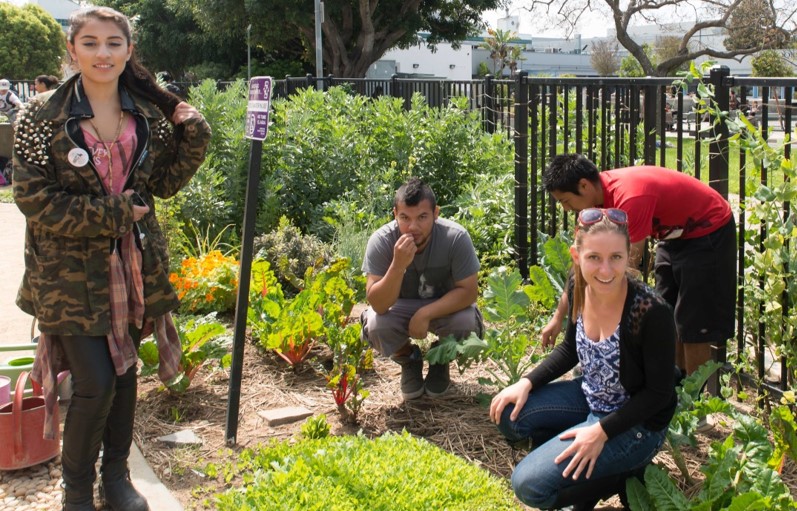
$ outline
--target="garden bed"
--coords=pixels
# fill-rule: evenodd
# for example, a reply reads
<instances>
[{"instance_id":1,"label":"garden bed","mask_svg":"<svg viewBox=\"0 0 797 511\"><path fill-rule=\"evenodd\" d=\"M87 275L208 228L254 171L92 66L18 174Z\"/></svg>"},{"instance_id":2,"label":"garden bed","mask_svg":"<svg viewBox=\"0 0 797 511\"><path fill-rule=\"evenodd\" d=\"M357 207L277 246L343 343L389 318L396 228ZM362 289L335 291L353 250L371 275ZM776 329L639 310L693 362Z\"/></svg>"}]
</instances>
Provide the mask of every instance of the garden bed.
<instances>
[{"instance_id":1,"label":"garden bed","mask_svg":"<svg viewBox=\"0 0 797 511\"><path fill-rule=\"evenodd\" d=\"M511 448L488 420L486 411L478 402L476 396L485 389L477 383L478 376L484 376L484 367L472 367L463 376L452 369L453 388L443 399L424 398L404 403L399 392L400 366L380 357L374 359L374 370L365 374L365 387L370 391L357 425L343 424L322 376L313 369L312 363L322 363L329 355L319 348L314 350L315 362L307 364L295 373L280 359L247 343L244 362L236 452L275 439L287 439L298 436L302 421L272 428L258 415L258 411L285 406L304 406L317 414L326 414L334 435L353 434L360 430L367 436L377 436L389 431L399 432L404 429L500 476L508 478L514 466L525 453ZM225 444L226 407L229 381L227 371L210 371L206 369L200 372L192 386L180 397L158 390L159 382L150 376L140 381L136 433L136 440L146 458L161 479L187 509L202 509L201 501L225 487L221 482L203 477L199 469L209 462L222 466L231 460ZM698 482L703 478L699 470L706 457L709 443L724 440L730 433L731 429L718 418L714 430L698 435L699 447L684 449L692 476ZM158 436L190 428L205 442L201 447L171 448L157 441ZM794 495L797 488L797 470L789 460L782 476ZM668 453L659 453L655 462L667 466L672 477L678 473ZM622 509L617 497L601 504L602 509ZM699 483L688 489L682 480L680 485L687 495L699 492Z\"/></svg>"}]
</instances>

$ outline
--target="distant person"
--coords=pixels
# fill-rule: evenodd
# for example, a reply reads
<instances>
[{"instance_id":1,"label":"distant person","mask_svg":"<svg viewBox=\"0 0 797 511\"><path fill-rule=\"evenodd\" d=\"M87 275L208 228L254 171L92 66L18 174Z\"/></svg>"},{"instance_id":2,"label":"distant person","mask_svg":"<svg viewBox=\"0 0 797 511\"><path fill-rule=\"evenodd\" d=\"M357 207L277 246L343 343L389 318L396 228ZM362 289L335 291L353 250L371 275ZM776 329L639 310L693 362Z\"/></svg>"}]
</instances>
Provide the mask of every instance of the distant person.
<instances>
[{"instance_id":1,"label":"distant person","mask_svg":"<svg viewBox=\"0 0 797 511\"><path fill-rule=\"evenodd\" d=\"M0 113L6 116L9 122L13 124L16 118L17 113L21 107L23 103L17 95L12 91L10 82L6 79L0 79Z\"/></svg>"},{"instance_id":2,"label":"distant person","mask_svg":"<svg viewBox=\"0 0 797 511\"><path fill-rule=\"evenodd\" d=\"M739 107L739 102L735 92L736 91L730 90L729 99L729 110L733 111L738 109Z\"/></svg>"},{"instance_id":3,"label":"distant person","mask_svg":"<svg viewBox=\"0 0 797 511\"><path fill-rule=\"evenodd\" d=\"M51 75L38 75L34 80L34 89L38 95L39 94L51 90L55 89L58 85L60 81L58 77Z\"/></svg>"},{"instance_id":4,"label":"distant person","mask_svg":"<svg viewBox=\"0 0 797 511\"><path fill-rule=\"evenodd\" d=\"M579 154L561 154L552 159L542 178L545 189L561 204L565 211L580 211L592 207L617 208L628 213L628 230L631 243L631 265L636 268L640 263L645 241L649 237L658 240L655 257L655 270L656 289L674 309L678 338L676 345L676 364L689 375L712 357L712 344L725 342L734 335L736 288L736 233L735 222L729 203L718 192L694 177L664 167L644 166L622 168L600 172L592 161ZM565 293L552 319L542 331L543 345L551 345L560 331L567 309L567 297Z\"/></svg>"},{"instance_id":5,"label":"distant person","mask_svg":"<svg viewBox=\"0 0 797 511\"><path fill-rule=\"evenodd\" d=\"M377 230L369 239L362 267L367 276L366 295L370 307L361 314L362 336L380 353L401 365L401 393L405 400L417 399L425 393L432 397L443 395L450 386L449 364L430 364L427 376L423 379L423 359L419 347L411 339L425 339L430 331L440 338L453 334L459 340L474 332L481 336L483 332L482 316L475 303L478 295L478 272L480 264L470 237L465 228L452 221L440 218L435 196L430 187L419 179L413 178L398 189L394 199L394 220Z\"/></svg>"},{"instance_id":6,"label":"distant person","mask_svg":"<svg viewBox=\"0 0 797 511\"><path fill-rule=\"evenodd\" d=\"M172 75L167 71L163 71L159 73L160 78L165 82L164 88L168 91L176 95L181 98L185 98L185 91L181 87L174 83Z\"/></svg>"}]
</instances>

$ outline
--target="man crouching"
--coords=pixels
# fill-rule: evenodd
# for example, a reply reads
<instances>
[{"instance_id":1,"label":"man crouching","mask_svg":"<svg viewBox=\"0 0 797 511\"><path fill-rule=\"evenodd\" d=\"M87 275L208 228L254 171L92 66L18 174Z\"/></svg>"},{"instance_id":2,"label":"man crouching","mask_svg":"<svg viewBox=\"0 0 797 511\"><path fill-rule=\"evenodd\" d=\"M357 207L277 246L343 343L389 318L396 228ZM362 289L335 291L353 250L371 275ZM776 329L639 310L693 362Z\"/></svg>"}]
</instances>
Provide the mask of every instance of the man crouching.
<instances>
[{"instance_id":1,"label":"man crouching","mask_svg":"<svg viewBox=\"0 0 797 511\"><path fill-rule=\"evenodd\" d=\"M363 337L381 354L389 357L401 366L401 392L405 400L416 399L425 393L432 397L443 395L450 386L449 364L430 364L426 379L423 378L423 359L419 347L411 342L411 338L424 339L430 331L439 338L452 335L461 340L474 331L481 337L483 330L482 316L475 303L478 293L478 272L480 264L467 230L455 222L440 218L435 196L430 187L417 178L412 178L397 190L393 207L394 220L378 229L369 239L362 268L367 277L366 296L370 306L361 315Z\"/></svg>"}]
</instances>

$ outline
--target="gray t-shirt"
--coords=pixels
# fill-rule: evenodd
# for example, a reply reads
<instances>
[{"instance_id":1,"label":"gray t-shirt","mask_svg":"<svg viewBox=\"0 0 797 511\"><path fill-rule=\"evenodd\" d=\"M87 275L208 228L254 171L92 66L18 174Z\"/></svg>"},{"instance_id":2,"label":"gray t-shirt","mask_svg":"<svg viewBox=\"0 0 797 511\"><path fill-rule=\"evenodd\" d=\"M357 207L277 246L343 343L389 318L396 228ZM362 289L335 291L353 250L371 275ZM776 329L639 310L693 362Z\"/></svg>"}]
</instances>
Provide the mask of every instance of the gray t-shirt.
<instances>
[{"instance_id":1,"label":"gray t-shirt","mask_svg":"<svg viewBox=\"0 0 797 511\"><path fill-rule=\"evenodd\" d=\"M423 251L417 254L404 275L399 298L440 298L453 288L455 282L462 280L478 272L480 264L473 245L467 230L455 222L438 217L434 224L429 242ZM373 233L368 242L362 268L364 273L382 276L386 274L392 261L394 245L401 235L397 222L393 220Z\"/></svg>"}]
</instances>

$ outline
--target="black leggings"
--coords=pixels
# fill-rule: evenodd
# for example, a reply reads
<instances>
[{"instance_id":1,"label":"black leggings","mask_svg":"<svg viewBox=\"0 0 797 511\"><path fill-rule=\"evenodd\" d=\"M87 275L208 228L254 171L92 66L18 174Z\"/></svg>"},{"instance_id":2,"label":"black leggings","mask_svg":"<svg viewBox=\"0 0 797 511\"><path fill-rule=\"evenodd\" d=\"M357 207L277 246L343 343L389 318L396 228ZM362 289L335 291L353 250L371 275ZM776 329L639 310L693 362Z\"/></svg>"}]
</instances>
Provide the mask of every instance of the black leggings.
<instances>
[{"instance_id":1,"label":"black leggings","mask_svg":"<svg viewBox=\"0 0 797 511\"><path fill-rule=\"evenodd\" d=\"M98 458L100 446L104 446L102 466L103 474L111 466L126 471L126 463L132 441L137 389L137 367L133 366L124 375L116 376L106 337L92 336L58 336L70 368L74 392L66 416L64 428L62 460L64 482L68 486L78 487L93 484L96 477L95 465ZM138 347L138 335L133 336Z\"/></svg>"}]
</instances>

